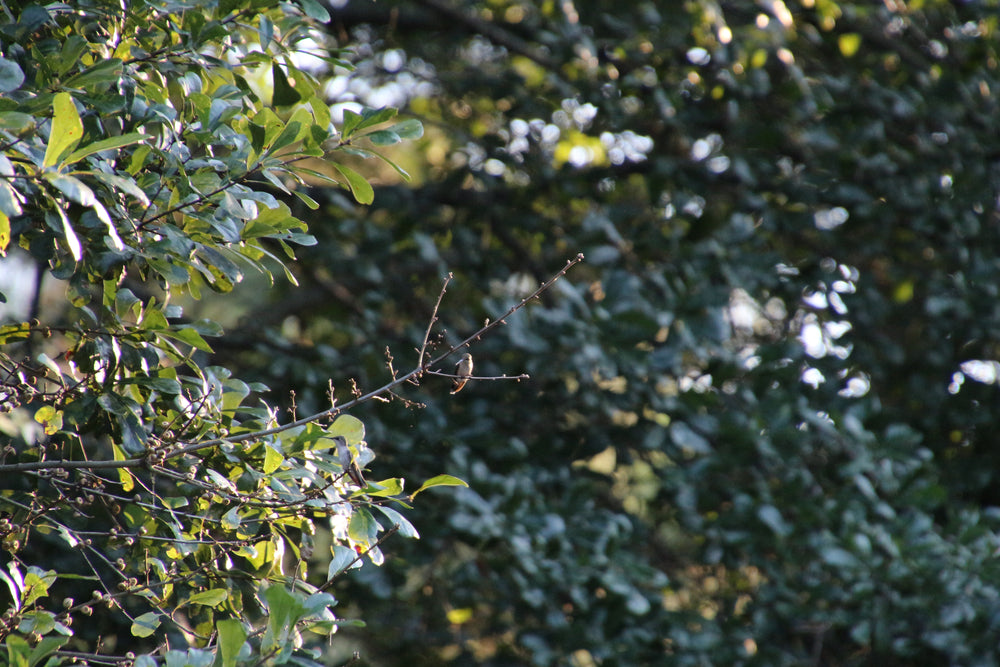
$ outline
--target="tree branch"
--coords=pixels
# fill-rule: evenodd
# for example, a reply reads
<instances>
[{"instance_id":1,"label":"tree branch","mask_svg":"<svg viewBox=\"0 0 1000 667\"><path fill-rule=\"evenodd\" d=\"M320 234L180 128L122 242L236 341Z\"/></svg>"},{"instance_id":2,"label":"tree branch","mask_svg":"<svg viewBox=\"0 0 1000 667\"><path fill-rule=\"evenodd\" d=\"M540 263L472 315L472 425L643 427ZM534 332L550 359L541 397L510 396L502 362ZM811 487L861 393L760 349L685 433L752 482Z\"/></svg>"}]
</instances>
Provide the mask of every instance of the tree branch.
<instances>
[{"instance_id":1,"label":"tree branch","mask_svg":"<svg viewBox=\"0 0 1000 667\"><path fill-rule=\"evenodd\" d=\"M574 266L585 259L580 252L575 258L568 260L565 266L548 280L543 283L532 293L513 306L497 319L488 322L478 330L434 359L424 362L425 348L421 350L420 360L414 369L374 390L363 394L341 405L336 405L324 411L281 425L266 429L184 445L172 450L158 459L158 463L222 444L235 444L269 436L317 421L334 418L360 404L379 397L405 383L417 379L425 373L443 374L432 369L457 351L468 346L495 328L506 323L506 319L535 299L551 287ZM81 461L67 460L40 461L0 465L0 474L57 469L110 469L150 467L152 462L146 456L120 460ZM431 325L444 294L442 289ZM483 379L505 379L500 377ZM507 379L521 379L516 376Z\"/></svg>"}]
</instances>

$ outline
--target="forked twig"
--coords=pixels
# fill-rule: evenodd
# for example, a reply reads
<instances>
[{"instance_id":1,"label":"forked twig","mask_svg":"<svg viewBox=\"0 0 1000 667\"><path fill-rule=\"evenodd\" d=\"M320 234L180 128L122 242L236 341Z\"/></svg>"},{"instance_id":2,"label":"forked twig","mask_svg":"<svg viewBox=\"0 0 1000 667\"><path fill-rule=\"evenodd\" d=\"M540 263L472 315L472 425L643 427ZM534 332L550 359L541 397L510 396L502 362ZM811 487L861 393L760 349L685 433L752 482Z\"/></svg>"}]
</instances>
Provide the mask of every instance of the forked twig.
<instances>
[{"instance_id":1,"label":"forked twig","mask_svg":"<svg viewBox=\"0 0 1000 667\"><path fill-rule=\"evenodd\" d=\"M445 279L426 329L423 341L419 351L418 362L418 366L423 367L427 347L430 335L434 325L438 320L437 314L447 289L448 284L453 278L453 273L449 272Z\"/></svg>"},{"instance_id":2,"label":"forked twig","mask_svg":"<svg viewBox=\"0 0 1000 667\"><path fill-rule=\"evenodd\" d=\"M427 341L445 291L440 294L420 352L420 362L414 369L367 393L363 393L352 383L353 399L341 405L335 405L318 413L267 429L187 444L171 450L162 460L176 458L211 447L228 443L233 444L262 438L310 423L336 417L361 403L381 397L403 383L413 381L425 373L446 375L438 371L432 371L431 367L439 364L457 351L467 346L498 326L506 324L506 319L547 290L571 268L582 261L584 257L581 252L548 280L540 285L536 290L513 306L500 317L487 323L478 330L435 358L425 362ZM98 469L141 468L150 464L146 456L122 460L100 460L94 461L52 460L0 465L0 473L21 472L50 469ZM499 376L480 379L520 379L528 376L510 377ZM444 285L452 278L450 273Z\"/></svg>"}]
</instances>

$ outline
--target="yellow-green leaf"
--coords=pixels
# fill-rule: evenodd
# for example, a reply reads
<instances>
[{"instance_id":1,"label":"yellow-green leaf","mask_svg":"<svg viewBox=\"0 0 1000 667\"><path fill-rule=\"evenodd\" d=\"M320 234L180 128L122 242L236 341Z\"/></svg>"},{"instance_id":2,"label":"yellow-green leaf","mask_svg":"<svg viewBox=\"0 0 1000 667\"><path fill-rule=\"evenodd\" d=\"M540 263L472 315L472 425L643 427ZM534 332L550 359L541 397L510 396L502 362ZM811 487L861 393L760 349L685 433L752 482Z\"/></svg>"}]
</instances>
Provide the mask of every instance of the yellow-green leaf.
<instances>
[{"instance_id":1,"label":"yellow-green leaf","mask_svg":"<svg viewBox=\"0 0 1000 667\"><path fill-rule=\"evenodd\" d=\"M229 591L226 589L212 589L194 594L188 600L188 604L197 604L214 607L225 601L229 596Z\"/></svg>"},{"instance_id":2,"label":"yellow-green leaf","mask_svg":"<svg viewBox=\"0 0 1000 667\"><path fill-rule=\"evenodd\" d=\"M8 247L10 240L10 225L8 216L1 212L0 213L0 257L5 256L7 247Z\"/></svg>"},{"instance_id":3,"label":"yellow-green leaf","mask_svg":"<svg viewBox=\"0 0 1000 667\"><path fill-rule=\"evenodd\" d=\"M118 468L119 481L122 487L125 492L131 492L134 487L134 481L131 472L126 468ZM115 461L123 461L127 458L123 449L119 446L115 444L112 444L113 456Z\"/></svg>"},{"instance_id":4,"label":"yellow-green leaf","mask_svg":"<svg viewBox=\"0 0 1000 667\"><path fill-rule=\"evenodd\" d=\"M279 468L285 458L276 450L269 445L265 446L265 457L263 469L265 474L270 474Z\"/></svg>"},{"instance_id":5,"label":"yellow-green leaf","mask_svg":"<svg viewBox=\"0 0 1000 667\"><path fill-rule=\"evenodd\" d=\"M363 441L365 437L365 428L363 422L359 419L350 415L340 415L326 430L326 436L332 438L338 436L342 436L350 443L357 443ZM331 446L328 442L322 448Z\"/></svg>"},{"instance_id":6,"label":"yellow-green leaf","mask_svg":"<svg viewBox=\"0 0 1000 667\"><path fill-rule=\"evenodd\" d=\"M838 46L843 56L850 58L858 52L861 44L861 36L857 33L847 33L839 36L838 41Z\"/></svg>"},{"instance_id":7,"label":"yellow-green leaf","mask_svg":"<svg viewBox=\"0 0 1000 667\"><path fill-rule=\"evenodd\" d=\"M410 499L414 498L416 495L425 490L437 486L459 486L468 487L467 483L459 478L449 475L438 475L426 481L425 481L423 485L412 494L410 495Z\"/></svg>"},{"instance_id":8,"label":"yellow-green leaf","mask_svg":"<svg viewBox=\"0 0 1000 667\"><path fill-rule=\"evenodd\" d=\"M345 166L340 164L334 163L334 167L343 175L347 182L348 186L357 202L363 204L371 204L374 199L374 192L372 187L363 176Z\"/></svg>"},{"instance_id":9,"label":"yellow-green leaf","mask_svg":"<svg viewBox=\"0 0 1000 667\"><path fill-rule=\"evenodd\" d=\"M48 144L43 161L43 166L50 167L57 165L76 148L82 138L83 132L83 126L71 95L64 92L55 95L53 102L53 117Z\"/></svg>"}]
</instances>

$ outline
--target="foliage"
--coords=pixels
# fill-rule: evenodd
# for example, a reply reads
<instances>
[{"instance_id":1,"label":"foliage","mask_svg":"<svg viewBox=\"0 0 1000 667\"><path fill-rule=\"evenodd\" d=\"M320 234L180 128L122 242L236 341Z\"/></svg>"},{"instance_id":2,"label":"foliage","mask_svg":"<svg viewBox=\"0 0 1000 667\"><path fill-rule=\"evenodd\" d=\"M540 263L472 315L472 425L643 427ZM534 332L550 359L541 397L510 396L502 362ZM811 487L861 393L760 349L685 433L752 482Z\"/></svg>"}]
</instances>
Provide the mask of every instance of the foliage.
<instances>
[{"instance_id":1,"label":"foliage","mask_svg":"<svg viewBox=\"0 0 1000 667\"><path fill-rule=\"evenodd\" d=\"M183 308L208 293L229 294L250 269L268 286L281 273L291 279L296 249L316 243L302 217L291 214L289 200L314 210L318 205L302 190L307 183L344 188L361 204L373 201L371 184L344 160L380 156L378 147L421 136L421 124L413 119L391 124L395 109L354 109L335 128L318 80L298 64L307 45L316 45L315 21L330 18L315 0L281 3L240 0L172 2L4 4L9 20L0 25L0 253L27 254L43 275L65 282L66 306L34 311L40 318L0 326L0 398L4 406L0 535L7 558L0 573L9 593L0 629L5 664L29 666L83 660L98 664L172 665L307 664L321 653L304 633L328 635L351 621L335 615L331 582L366 559L381 563L380 543L394 531L414 538L416 530L399 511L422 489L461 481L438 475L407 496L401 478L365 482L344 472L372 461L362 421L343 413L355 401L337 406L333 393L320 413L279 424L280 410L261 395L267 387L239 379L227 368L205 362L222 327L213 320L186 317ZM309 576L306 565L316 548L317 526L323 526L324 571ZM338 52L309 54L330 66L349 67Z\"/></svg>"},{"instance_id":2,"label":"foliage","mask_svg":"<svg viewBox=\"0 0 1000 667\"><path fill-rule=\"evenodd\" d=\"M1000 587L996 447L998 228L997 3L809 1L653 3L381 0L325 9L313 1L272 9L250 2L137 10L116 33L115 14L20 11L7 29L0 72L6 156L0 205L15 241L70 284L71 326L15 325L5 334L39 363L6 356L9 388L53 438L46 442L6 421L20 462L111 459L121 468L72 468L68 478L26 467L8 491L7 551L45 555L44 567L8 570L22 605L6 650L26 663L56 648L61 628L89 602L56 611L57 590L139 579L113 598L126 612L72 625L73 642L119 635L122 650L150 651L172 622L171 647L194 646L171 659L195 664L215 646L222 662L251 647L278 661L298 639L284 620L328 613L332 594L353 604L328 624L357 613L370 624L364 631L341 628L378 665L995 664ZM330 450L341 432L364 463L378 441L379 464L429 482L470 482L448 498L427 494L406 516L423 539L398 546L387 564L326 582L355 558L350 539L375 542L376 489L363 496L343 479L344 462ZM350 417L270 433L278 407L243 407L266 383L294 414L331 415L334 375L378 388L412 375L387 370L387 351L417 351L421 385L391 384L392 406L356 405ZM473 381L452 396L436 360L512 307L520 310L474 348L477 376L531 375L522 383ZM306 74L291 59L305 12L324 24L335 49L329 70ZM333 524L333 559L308 557L313 527L317 553L327 536L307 504L316 490L357 519ZM523 301L555 267L582 251L588 260L530 305ZM333 136L313 96L320 84L337 92L344 119ZM219 327L182 317L179 295L202 296L200 311L234 324L206 343ZM411 119L388 129L365 107L399 106ZM170 581L172 595L136 576L168 545L150 581ZM225 53L181 44L210 42L230 16ZM100 50L124 35L137 35L126 56ZM239 540L247 527L255 530L257 562ZM240 302L235 278L261 291ZM376 148L407 170L366 158ZM50 150L56 120L71 133ZM311 160L320 153L337 161L328 173ZM295 288L269 278L280 264ZM368 139L345 144L355 122ZM344 188L321 186L321 173L332 174ZM77 33L88 51L62 47ZM31 505L34 487L52 504ZM395 145L419 138L416 152Z\"/></svg>"},{"instance_id":3,"label":"foliage","mask_svg":"<svg viewBox=\"0 0 1000 667\"><path fill-rule=\"evenodd\" d=\"M412 517L424 539L387 566L352 577L354 598L366 600L368 652L378 664L957 664L996 664L997 547L996 358L998 64L996 3L728 2L348 2L332 13L328 34L360 41L354 82L339 82L360 101L391 98L425 120L424 166L412 168L415 185L380 186L374 208L360 211L336 193L313 193L334 223L297 266L305 297L252 309L245 320L297 325L220 351L220 362L255 367L268 384L296 389L299 406L323 403L323 367L342 368L365 384L378 378L383 346L416 347L441 273L457 276L441 318L452 342L526 292L567 252L582 251L589 259L554 298L536 304L478 349L475 363L489 373L528 372L528 386L473 382L458 397L421 396L425 409L379 413L368 434L386 444L384 460L419 476L444 468L471 484L448 502L424 503ZM469 286L493 285L485 299Z\"/></svg>"}]
</instances>

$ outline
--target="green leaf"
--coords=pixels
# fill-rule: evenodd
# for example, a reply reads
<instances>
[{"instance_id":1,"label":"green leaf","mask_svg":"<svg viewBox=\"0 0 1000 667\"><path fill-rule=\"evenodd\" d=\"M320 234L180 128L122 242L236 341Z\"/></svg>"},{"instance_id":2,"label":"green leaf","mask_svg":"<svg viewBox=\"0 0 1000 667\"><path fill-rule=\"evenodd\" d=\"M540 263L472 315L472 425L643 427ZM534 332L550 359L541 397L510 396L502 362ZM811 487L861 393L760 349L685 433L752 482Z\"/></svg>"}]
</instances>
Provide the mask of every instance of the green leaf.
<instances>
[{"instance_id":1,"label":"green leaf","mask_svg":"<svg viewBox=\"0 0 1000 667\"><path fill-rule=\"evenodd\" d=\"M212 589L199 592L193 595L187 600L188 604L196 604L213 607L217 606L229 598L229 589Z\"/></svg>"},{"instance_id":2,"label":"green leaf","mask_svg":"<svg viewBox=\"0 0 1000 667\"><path fill-rule=\"evenodd\" d=\"M144 451L148 439L148 435L137 415L138 405L130 399L125 399L119 396L105 393L98 397L98 404L116 417L113 421L117 425L121 435L121 445L124 451L131 455L136 455Z\"/></svg>"},{"instance_id":3,"label":"green leaf","mask_svg":"<svg viewBox=\"0 0 1000 667\"><path fill-rule=\"evenodd\" d=\"M122 61L116 58L112 58L107 60L103 60L67 80L62 84L67 88L82 88L92 92L99 92L118 82L122 74Z\"/></svg>"},{"instance_id":4,"label":"green leaf","mask_svg":"<svg viewBox=\"0 0 1000 667\"><path fill-rule=\"evenodd\" d=\"M21 196L8 181L0 180L0 213L10 217L21 215L23 211L21 203Z\"/></svg>"},{"instance_id":5,"label":"green leaf","mask_svg":"<svg viewBox=\"0 0 1000 667\"><path fill-rule=\"evenodd\" d=\"M133 197L143 206L148 207L150 202L146 194L138 185L135 180L99 171L92 172L73 172L76 173L85 174L103 182L110 187L117 189Z\"/></svg>"},{"instance_id":6,"label":"green leaf","mask_svg":"<svg viewBox=\"0 0 1000 667\"><path fill-rule=\"evenodd\" d=\"M763 505L757 509L757 517L776 534L780 537L787 537L791 530L778 509L772 505Z\"/></svg>"},{"instance_id":7,"label":"green leaf","mask_svg":"<svg viewBox=\"0 0 1000 667\"><path fill-rule=\"evenodd\" d=\"M357 202L363 204L371 204L374 199L374 192L372 187L364 177L346 166L334 162L333 166L344 176L347 181L349 189Z\"/></svg>"},{"instance_id":8,"label":"green leaf","mask_svg":"<svg viewBox=\"0 0 1000 667\"><path fill-rule=\"evenodd\" d=\"M132 154L127 171L132 176L136 176L144 166L147 158L152 152L152 148L147 144L142 144L135 149Z\"/></svg>"},{"instance_id":9,"label":"green leaf","mask_svg":"<svg viewBox=\"0 0 1000 667\"><path fill-rule=\"evenodd\" d=\"M419 120L411 119L394 125L388 128L381 130L377 130L365 135L374 145L389 145L397 143L407 139L415 139L420 138L423 134L423 127Z\"/></svg>"},{"instance_id":10,"label":"green leaf","mask_svg":"<svg viewBox=\"0 0 1000 667\"><path fill-rule=\"evenodd\" d=\"M363 422L359 419L350 415L343 414L337 417L335 421L326 429L325 436L332 438L338 436L344 437L348 443L355 444L364 440L365 436L365 428Z\"/></svg>"},{"instance_id":11,"label":"green leaf","mask_svg":"<svg viewBox=\"0 0 1000 667\"><path fill-rule=\"evenodd\" d=\"M331 18L328 12L320 3L315 0L297 0L298 4L300 5L307 16L317 21L325 23L330 21Z\"/></svg>"},{"instance_id":12,"label":"green leaf","mask_svg":"<svg viewBox=\"0 0 1000 667\"><path fill-rule=\"evenodd\" d=\"M161 620L159 615L153 612L147 612L135 618L132 623L131 630L133 636L141 638L149 637L156 631L160 624Z\"/></svg>"},{"instance_id":13,"label":"green leaf","mask_svg":"<svg viewBox=\"0 0 1000 667\"><path fill-rule=\"evenodd\" d=\"M150 141L152 137L138 133L131 133L123 135L110 137L87 145L78 149L65 158L65 164L72 164L90 155L106 150L110 150L142 142Z\"/></svg>"},{"instance_id":14,"label":"green leaf","mask_svg":"<svg viewBox=\"0 0 1000 667\"><path fill-rule=\"evenodd\" d=\"M202 337L194 328L187 326L179 326L169 330L160 331L160 335L178 340L191 346L200 351L204 352L213 353L212 349Z\"/></svg>"},{"instance_id":15,"label":"green leaf","mask_svg":"<svg viewBox=\"0 0 1000 667\"><path fill-rule=\"evenodd\" d=\"M337 149L346 153L367 159L372 158L380 159L397 171L406 182L410 181L410 175L397 164L380 154L374 151L354 146L343 146Z\"/></svg>"},{"instance_id":16,"label":"green leaf","mask_svg":"<svg viewBox=\"0 0 1000 667\"><path fill-rule=\"evenodd\" d=\"M0 58L0 93L7 93L15 90L21 86L24 80L24 74L19 65L13 61L4 58Z\"/></svg>"},{"instance_id":17,"label":"green leaf","mask_svg":"<svg viewBox=\"0 0 1000 667\"><path fill-rule=\"evenodd\" d=\"M348 527L348 536L356 543L361 544L367 547L374 543L379 527L377 523L367 509L361 508L356 508L350 519Z\"/></svg>"},{"instance_id":18,"label":"green leaf","mask_svg":"<svg viewBox=\"0 0 1000 667\"><path fill-rule=\"evenodd\" d=\"M399 526L399 533L403 536L416 539L420 537L418 532L411 522L396 510L382 505L375 505L376 508L392 521L392 523Z\"/></svg>"},{"instance_id":19,"label":"green leaf","mask_svg":"<svg viewBox=\"0 0 1000 667\"><path fill-rule=\"evenodd\" d=\"M48 144L42 166L53 167L60 163L66 156L70 154L82 139L83 127L72 97L69 93L59 93L54 96L53 103L53 116Z\"/></svg>"},{"instance_id":20,"label":"green leaf","mask_svg":"<svg viewBox=\"0 0 1000 667\"><path fill-rule=\"evenodd\" d=\"M43 637L33 649L27 663L28 667L35 667L41 664L57 650L67 643L71 638L70 636L52 635Z\"/></svg>"},{"instance_id":21,"label":"green leaf","mask_svg":"<svg viewBox=\"0 0 1000 667\"><path fill-rule=\"evenodd\" d=\"M268 614L267 629L261 643L261 651L275 651L289 636L296 623L300 620L302 607L298 600L288 591L280 585L272 585L265 591L264 596L267 602Z\"/></svg>"},{"instance_id":22,"label":"green leaf","mask_svg":"<svg viewBox=\"0 0 1000 667\"><path fill-rule=\"evenodd\" d=\"M4 345L18 341L27 340L31 334L31 325L26 322L22 323L18 323L2 326L0 326L0 345Z\"/></svg>"},{"instance_id":23,"label":"green leaf","mask_svg":"<svg viewBox=\"0 0 1000 667\"><path fill-rule=\"evenodd\" d=\"M96 200L94 193L88 186L78 179L71 176L61 175L50 172L46 172L44 176L46 180L70 200L82 206L89 207L93 206Z\"/></svg>"},{"instance_id":24,"label":"green leaf","mask_svg":"<svg viewBox=\"0 0 1000 667\"><path fill-rule=\"evenodd\" d=\"M0 128L11 130L17 132L27 131L34 128L36 124L35 117L28 114L14 111L0 112Z\"/></svg>"},{"instance_id":25,"label":"green leaf","mask_svg":"<svg viewBox=\"0 0 1000 667\"><path fill-rule=\"evenodd\" d=\"M272 64L273 89L272 104L275 106L287 106L298 103L301 99L300 93L289 83L288 79L280 65L276 62Z\"/></svg>"},{"instance_id":26,"label":"green leaf","mask_svg":"<svg viewBox=\"0 0 1000 667\"><path fill-rule=\"evenodd\" d=\"M294 190L293 193L295 195L311 210L316 210L319 208L319 204L311 197L305 193L299 190Z\"/></svg>"},{"instance_id":27,"label":"green leaf","mask_svg":"<svg viewBox=\"0 0 1000 667\"><path fill-rule=\"evenodd\" d=\"M421 138L425 132L422 123L416 119L408 119L391 126L387 129L395 133L405 140L412 140Z\"/></svg>"},{"instance_id":28,"label":"green leaf","mask_svg":"<svg viewBox=\"0 0 1000 667\"><path fill-rule=\"evenodd\" d=\"M362 120L362 116L351 110L345 109L343 113L343 120L341 128L341 135L344 140L351 138L355 129Z\"/></svg>"},{"instance_id":29,"label":"green leaf","mask_svg":"<svg viewBox=\"0 0 1000 667\"><path fill-rule=\"evenodd\" d=\"M367 486L364 490L367 495L378 497L389 497L401 494L403 490L404 482L403 478L389 478L376 482L368 481Z\"/></svg>"},{"instance_id":30,"label":"green leaf","mask_svg":"<svg viewBox=\"0 0 1000 667\"><path fill-rule=\"evenodd\" d=\"M259 16L259 24L258 37L262 52L267 53L269 48L270 42L273 38L273 24L264 13Z\"/></svg>"},{"instance_id":31,"label":"green leaf","mask_svg":"<svg viewBox=\"0 0 1000 667\"><path fill-rule=\"evenodd\" d=\"M304 108L298 108L284 127L280 134L275 139L269 148L266 154L270 155L285 147L290 145L304 137L312 123L312 117L308 110Z\"/></svg>"},{"instance_id":32,"label":"green leaf","mask_svg":"<svg viewBox=\"0 0 1000 667\"><path fill-rule=\"evenodd\" d=\"M365 135L374 145L383 146L399 143L403 140L398 134L387 129L388 130L377 130Z\"/></svg>"},{"instance_id":33,"label":"green leaf","mask_svg":"<svg viewBox=\"0 0 1000 667\"><path fill-rule=\"evenodd\" d=\"M859 563L858 559L850 552L840 547L828 547L821 552L821 557L823 561L832 566L845 569L857 567Z\"/></svg>"},{"instance_id":34,"label":"green leaf","mask_svg":"<svg viewBox=\"0 0 1000 667\"><path fill-rule=\"evenodd\" d=\"M456 477L449 475L443 474L434 477L424 482L422 486L409 496L412 499L421 492L427 489L438 486L456 486L469 487L466 482Z\"/></svg>"},{"instance_id":35,"label":"green leaf","mask_svg":"<svg viewBox=\"0 0 1000 667\"><path fill-rule=\"evenodd\" d=\"M284 460L284 458L279 452L269 445L265 446L265 458L263 466L263 472L266 474L270 474L279 468Z\"/></svg>"},{"instance_id":36,"label":"green leaf","mask_svg":"<svg viewBox=\"0 0 1000 667\"><path fill-rule=\"evenodd\" d=\"M349 110L344 110L344 117L341 129L342 138L346 140L350 138L359 131L379 124L388 121L398 113L396 109L391 108L375 109L365 108L361 115Z\"/></svg>"},{"instance_id":37,"label":"green leaf","mask_svg":"<svg viewBox=\"0 0 1000 667\"><path fill-rule=\"evenodd\" d=\"M216 625L219 651L216 658L215 667L235 667L238 655L247 637L247 633L241 622L235 619L222 619Z\"/></svg>"},{"instance_id":38,"label":"green leaf","mask_svg":"<svg viewBox=\"0 0 1000 667\"><path fill-rule=\"evenodd\" d=\"M226 530L236 530L241 525L242 521L238 511L239 507L237 506L232 508L223 515L221 519L222 525Z\"/></svg>"},{"instance_id":39,"label":"green leaf","mask_svg":"<svg viewBox=\"0 0 1000 667\"><path fill-rule=\"evenodd\" d=\"M63 234L68 248L75 261L79 262L82 258L82 246L68 218L58 202L56 205L56 213L61 223Z\"/></svg>"},{"instance_id":40,"label":"green leaf","mask_svg":"<svg viewBox=\"0 0 1000 667\"><path fill-rule=\"evenodd\" d=\"M333 556L328 566L327 580L332 580L342 572L349 567L356 568L361 566L361 561L357 559L358 553L352 549L339 545L333 545L331 549Z\"/></svg>"}]
</instances>

